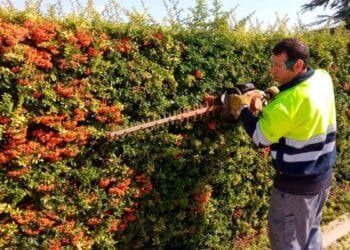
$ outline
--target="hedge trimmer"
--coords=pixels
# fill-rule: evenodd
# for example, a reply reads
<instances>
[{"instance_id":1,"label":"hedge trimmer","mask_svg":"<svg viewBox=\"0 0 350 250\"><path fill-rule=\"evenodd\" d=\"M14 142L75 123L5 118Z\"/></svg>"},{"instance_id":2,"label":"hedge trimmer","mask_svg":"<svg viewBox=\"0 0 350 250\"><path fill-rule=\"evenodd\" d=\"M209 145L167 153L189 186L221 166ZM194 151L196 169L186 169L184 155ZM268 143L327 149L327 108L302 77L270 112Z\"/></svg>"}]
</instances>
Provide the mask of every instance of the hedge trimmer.
<instances>
[{"instance_id":1,"label":"hedge trimmer","mask_svg":"<svg viewBox=\"0 0 350 250\"><path fill-rule=\"evenodd\" d=\"M229 99L231 94L237 94L241 95L243 94L252 95L250 108L253 113L256 113L262 110L262 108L270 98L269 94L259 90L255 88L254 84L250 83L246 83L242 84L238 84L233 88L226 89L226 91L221 95L219 100L213 96L205 96L205 106L200 107L191 109L184 112L178 113L174 115L137 125L108 133L107 137L111 139L117 139L134 133L138 131L156 128L160 127L177 122L188 121L189 119L201 117L217 112L221 113L225 117L230 116L230 103Z\"/></svg>"}]
</instances>

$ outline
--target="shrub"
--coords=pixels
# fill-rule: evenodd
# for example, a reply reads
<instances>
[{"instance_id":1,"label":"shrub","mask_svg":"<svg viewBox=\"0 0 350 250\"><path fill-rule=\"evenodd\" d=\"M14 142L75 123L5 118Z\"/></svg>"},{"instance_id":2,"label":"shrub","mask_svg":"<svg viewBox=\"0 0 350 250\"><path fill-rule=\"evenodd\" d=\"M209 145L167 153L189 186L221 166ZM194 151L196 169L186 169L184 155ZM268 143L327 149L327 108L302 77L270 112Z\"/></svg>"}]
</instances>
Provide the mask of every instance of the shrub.
<instances>
[{"instance_id":1,"label":"shrub","mask_svg":"<svg viewBox=\"0 0 350 250\"><path fill-rule=\"evenodd\" d=\"M266 149L255 149L239 124L223 120L217 115L210 115L199 120L161 128L156 131L143 131L132 136L112 141L106 139L106 133L142 121L159 118L163 115L203 103L203 97L208 94L220 94L223 88L248 81L263 89L272 82L268 72L271 46L286 34L277 32L272 34L224 30L220 27L210 30L168 29L164 27L131 23L123 25L100 22L93 25L74 18L59 21L40 16L33 17L24 12L0 17L0 78L0 224L0 247L39 248L141 248L228 249L239 243L242 236L258 234L265 226L272 171ZM325 68L331 72L335 85L337 102L339 135L337 143L339 155L335 170L338 183L349 179L349 73L349 57L350 41L344 30L338 29L333 35L326 31L298 34L312 47L312 66Z\"/></svg>"}]
</instances>

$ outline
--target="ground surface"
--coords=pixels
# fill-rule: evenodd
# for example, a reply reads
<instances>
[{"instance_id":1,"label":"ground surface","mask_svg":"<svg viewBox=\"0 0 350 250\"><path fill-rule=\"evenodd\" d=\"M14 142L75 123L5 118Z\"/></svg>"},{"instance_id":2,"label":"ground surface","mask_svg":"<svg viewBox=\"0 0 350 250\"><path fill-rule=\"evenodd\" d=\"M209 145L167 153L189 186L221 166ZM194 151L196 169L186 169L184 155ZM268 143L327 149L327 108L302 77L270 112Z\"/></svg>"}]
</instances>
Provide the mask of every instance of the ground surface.
<instances>
[{"instance_id":1,"label":"ground surface","mask_svg":"<svg viewBox=\"0 0 350 250\"><path fill-rule=\"evenodd\" d=\"M323 245L325 250L346 250L350 249L350 214L346 214L337 219L338 220L333 221L324 227L322 228L323 234Z\"/></svg>"}]
</instances>

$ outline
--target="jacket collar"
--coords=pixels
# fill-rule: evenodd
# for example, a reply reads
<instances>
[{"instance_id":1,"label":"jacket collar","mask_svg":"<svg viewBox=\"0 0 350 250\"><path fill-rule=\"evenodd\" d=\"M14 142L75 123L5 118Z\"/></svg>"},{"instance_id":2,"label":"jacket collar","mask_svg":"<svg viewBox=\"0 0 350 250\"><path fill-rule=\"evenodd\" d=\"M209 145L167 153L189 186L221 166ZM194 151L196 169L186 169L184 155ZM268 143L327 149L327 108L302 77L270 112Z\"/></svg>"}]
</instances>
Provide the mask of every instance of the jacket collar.
<instances>
[{"instance_id":1,"label":"jacket collar","mask_svg":"<svg viewBox=\"0 0 350 250\"><path fill-rule=\"evenodd\" d=\"M312 67L308 67L307 70L307 72L295 78L289 82L279 87L279 88L281 92L288 89L293 87L304 81L309 78L314 74L314 69Z\"/></svg>"}]
</instances>

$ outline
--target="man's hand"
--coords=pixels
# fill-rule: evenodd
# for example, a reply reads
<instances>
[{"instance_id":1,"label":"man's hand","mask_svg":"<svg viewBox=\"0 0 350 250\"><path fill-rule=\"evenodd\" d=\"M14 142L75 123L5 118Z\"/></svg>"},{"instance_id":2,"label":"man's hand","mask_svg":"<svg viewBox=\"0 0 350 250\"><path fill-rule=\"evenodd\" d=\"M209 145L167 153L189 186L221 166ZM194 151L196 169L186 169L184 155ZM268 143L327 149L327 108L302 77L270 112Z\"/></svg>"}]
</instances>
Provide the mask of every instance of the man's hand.
<instances>
[{"instance_id":1,"label":"man's hand","mask_svg":"<svg viewBox=\"0 0 350 250\"><path fill-rule=\"evenodd\" d=\"M251 99L246 94L242 95L241 95L234 94L230 96L230 111L236 120L237 119L239 118L242 106L248 106L249 108Z\"/></svg>"},{"instance_id":2,"label":"man's hand","mask_svg":"<svg viewBox=\"0 0 350 250\"><path fill-rule=\"evenodd\" d=\"M278 88L279 87L273 86L272 86L268 88L264 91L267 96L267 99L270 100L270 101L274 99L276 95L280 92Z\"/></svg>"}]
</instances>

